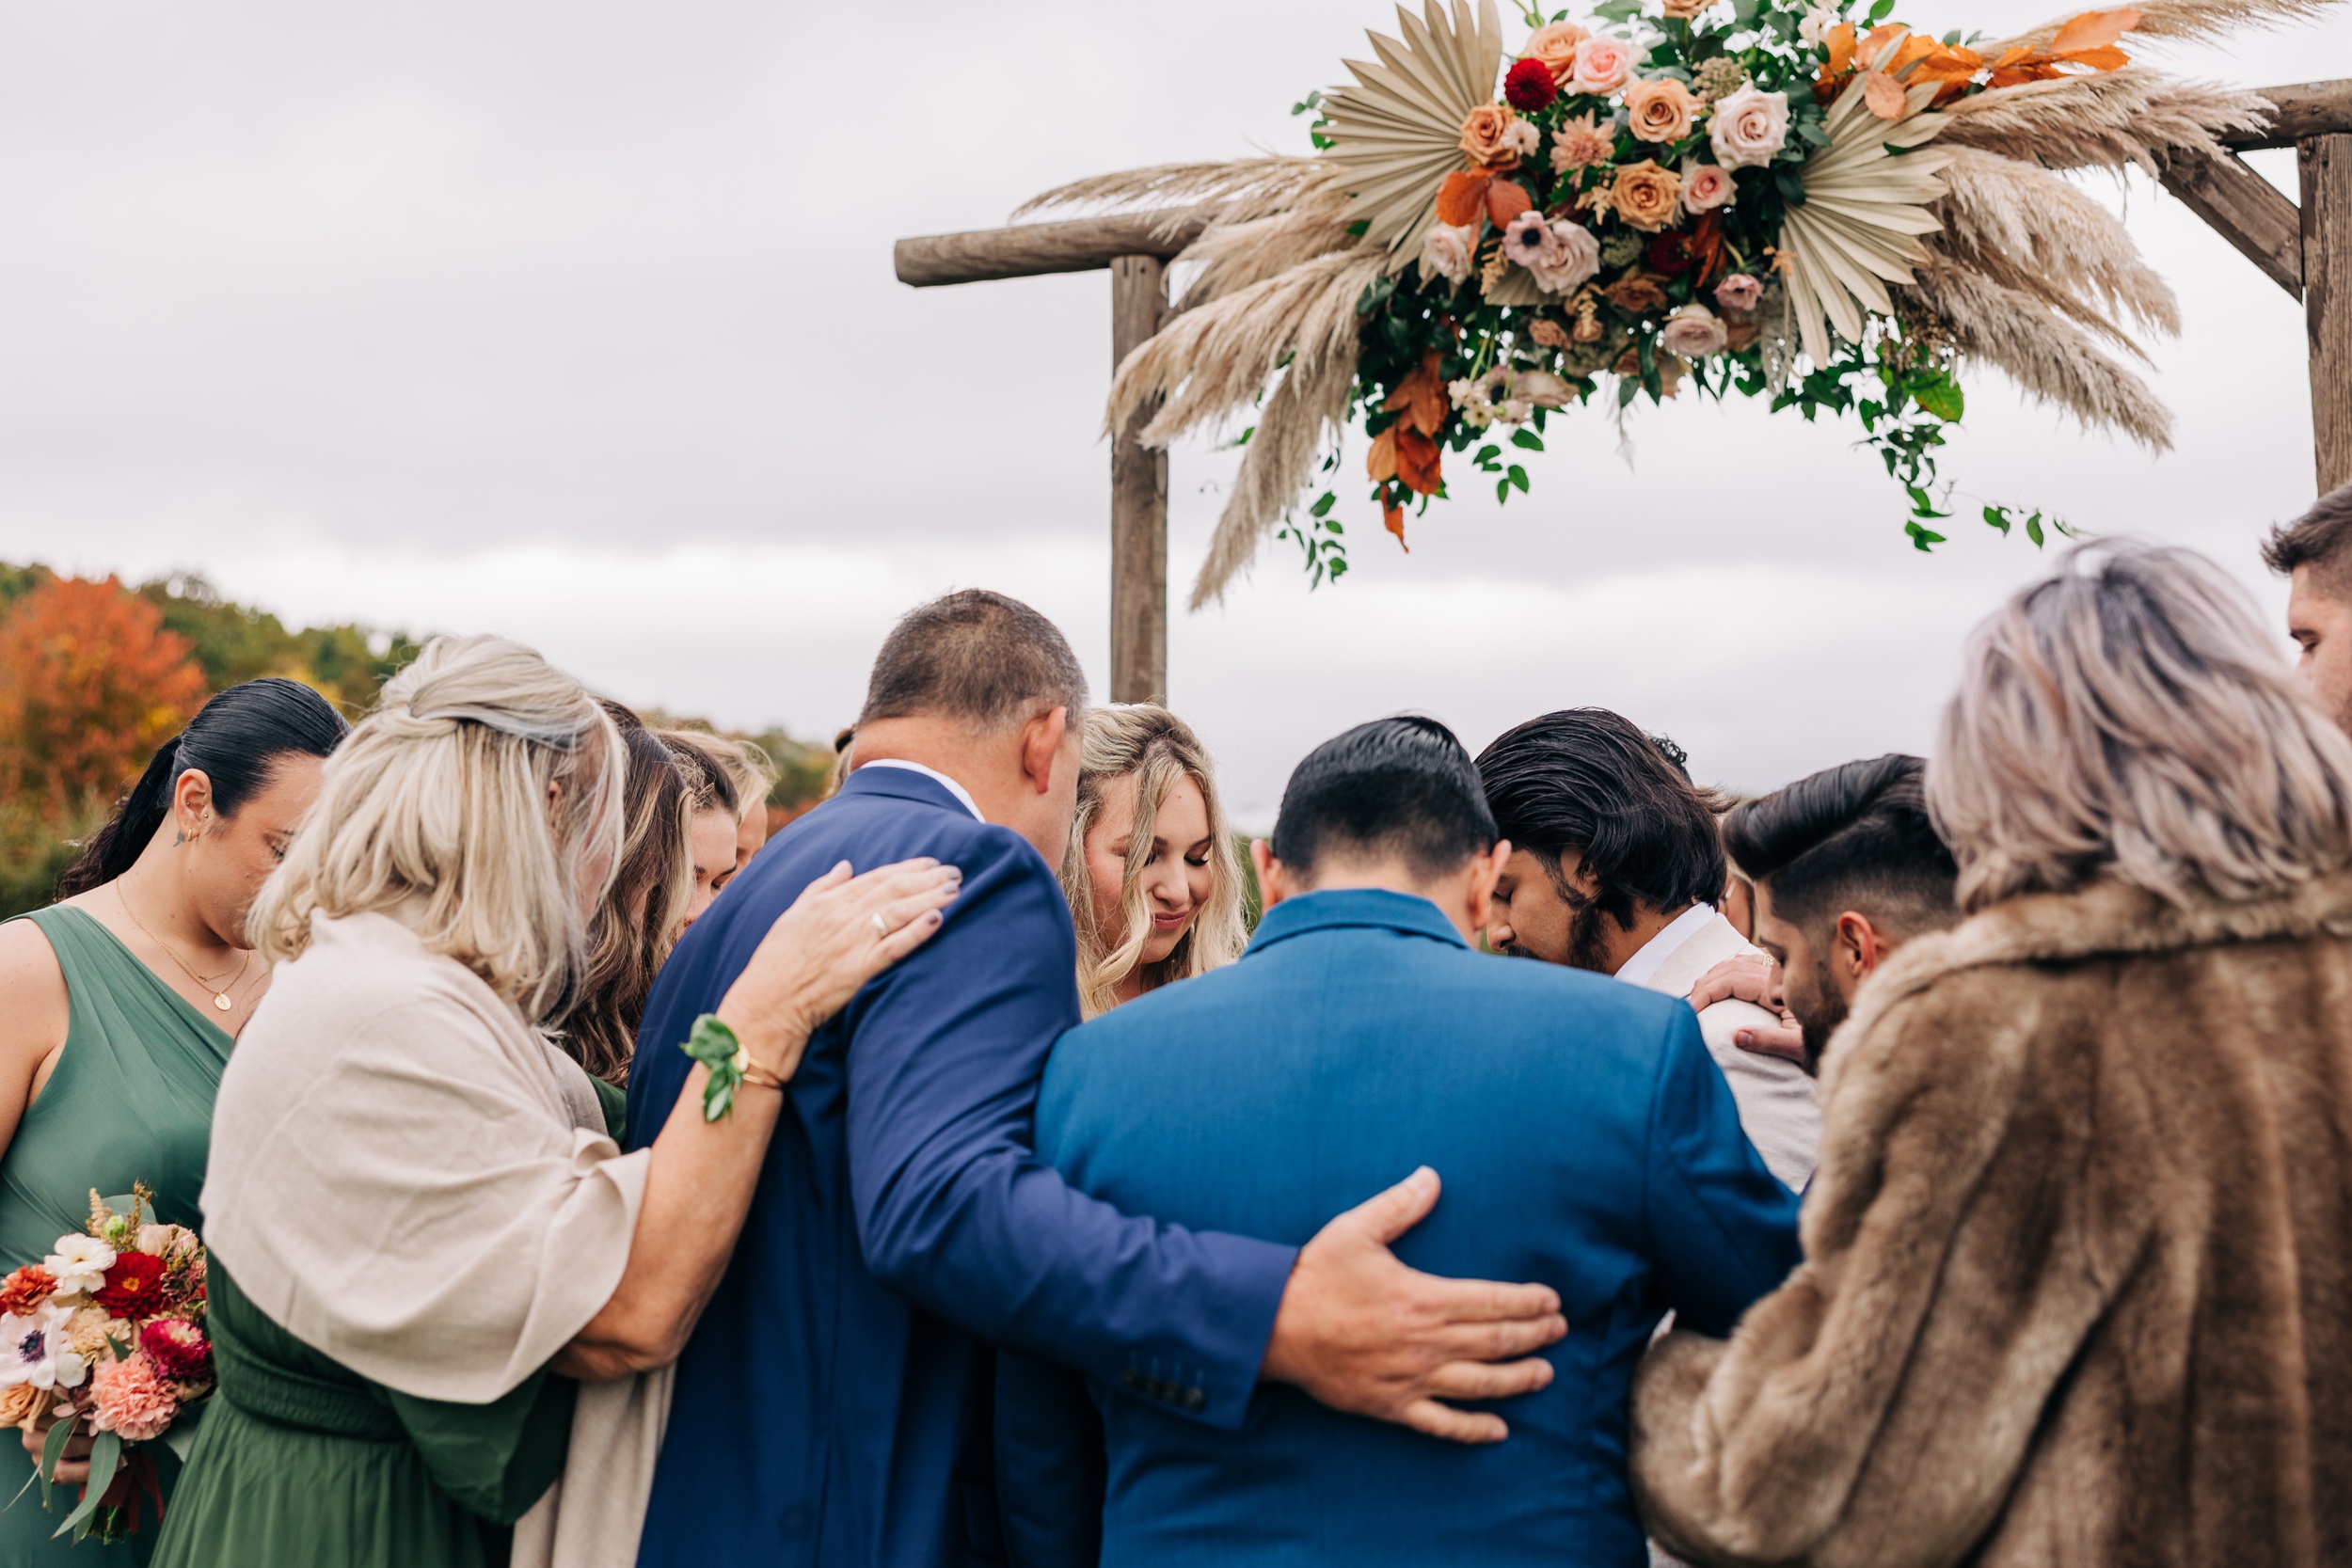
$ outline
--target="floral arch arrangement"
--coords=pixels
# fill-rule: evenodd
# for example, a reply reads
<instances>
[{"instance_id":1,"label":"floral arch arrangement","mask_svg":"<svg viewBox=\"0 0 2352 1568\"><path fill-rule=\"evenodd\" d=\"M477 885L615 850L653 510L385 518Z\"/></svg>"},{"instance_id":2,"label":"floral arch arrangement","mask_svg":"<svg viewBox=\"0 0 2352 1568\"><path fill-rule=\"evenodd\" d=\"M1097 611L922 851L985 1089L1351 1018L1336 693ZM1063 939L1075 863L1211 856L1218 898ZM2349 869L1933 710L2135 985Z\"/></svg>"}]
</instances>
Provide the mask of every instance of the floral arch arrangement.
<instances>
[{"instance_id":1,"label":"floral arch arrangement","mask_svg":"<svg viewBox=\"0 0 2352 1568\"><path fill-rule=\"evenodd\" d=\"M2072 168L2157 169L2174 155L2219 153L2218 135L2265 124L2271 107L2256 95L2188 83L2129 59L2125 37L2193 39L2316 13L2326 0L2161 0L2074 16L2003 41L1930 36L1891 19L1892 0L1604 0L1581 23L1527 8L1528 35L1509 53L1493 0L1427 0L1420 16L1399 7L1399 37L1370 35L1373 61L1346 61L1353 82L1309 97L1316 153L1154 166L1047 191L1013 215L1075 206L1164 209L1206 226L1176 261L1194 264L1171 322L1119 367L1106 417L1114 431L1149 408L1146 445L1248 419L1242 465L1190 602L1215 600L1274 532L1298 542L1316 582L1346 570L1336 487L1307 499L1357 420L1370 436L1370 497L1401 542L1406 510L1445 497L1449 458L1495 483L1500 499L1531 483L1516 449L1540 452L1548 415L1596 400L1617 411L1681 390L1769 398L1775 411L1851 413L1910 499L1910 539L1928 549L1950 501L1935 459L1964 402L1955 373L1971 363L1998 367L2028 395L2161 451L2169 445L2169 416L2124 359L2144 357L2130 328L2178 331L2176 302L2114 216L2060 176ZM2042 540L2042 514L1988 504L1985 521Z\"/></svg>"}]
</instances>

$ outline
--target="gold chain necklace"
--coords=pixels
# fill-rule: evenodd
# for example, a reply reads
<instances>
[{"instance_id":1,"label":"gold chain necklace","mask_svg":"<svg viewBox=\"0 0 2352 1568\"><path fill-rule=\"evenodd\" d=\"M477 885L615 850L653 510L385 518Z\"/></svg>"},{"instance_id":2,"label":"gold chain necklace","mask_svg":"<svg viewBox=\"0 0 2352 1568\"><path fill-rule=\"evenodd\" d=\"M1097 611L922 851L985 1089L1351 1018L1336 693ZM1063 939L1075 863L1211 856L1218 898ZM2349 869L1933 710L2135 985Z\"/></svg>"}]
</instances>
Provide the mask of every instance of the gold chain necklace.
<instances>
[{"instance_id":1,"label":"gold chain necklace","mask_svg":"<svg viewBox=\"0 0 2352 1568\"><path fill-rule=\"evenodd\" d=\"M115 884L119 905L136 928L157 946L202 990L214 992L213 1005L218 1010L225 1013L232 1010L233 1004L230 992L241 983L249 965L251 955L249 948L244 953L227 990L199 974L183 960L172 947L145 926L132 910L122 891L121 883L124 879L118 879Z\"/></svg>"}]
</instances>

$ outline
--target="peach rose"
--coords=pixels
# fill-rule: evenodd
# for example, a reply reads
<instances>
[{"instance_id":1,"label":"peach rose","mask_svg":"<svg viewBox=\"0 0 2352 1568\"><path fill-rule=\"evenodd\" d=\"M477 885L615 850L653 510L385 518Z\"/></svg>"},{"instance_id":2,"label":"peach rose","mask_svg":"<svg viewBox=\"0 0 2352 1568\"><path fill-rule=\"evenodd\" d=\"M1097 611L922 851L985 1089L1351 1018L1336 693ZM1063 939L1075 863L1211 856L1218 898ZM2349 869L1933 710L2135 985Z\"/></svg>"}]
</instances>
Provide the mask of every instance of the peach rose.
<instances>
[{"instance_id":1,"label":"peach rose","mask_svg":"<svg viewBox=\"0 0 2352 1568\"><path fill-rule=\"evenodd\" d=\"M1442 277L1457 286L1468 277L1478 236L1475 230L1468 226L1453 227L1440 224L1433 226L1424 237L1421 263L1424 274Z\"/></svg>"},{"instance_id":2,"label":"peach rose","mask_svg":"<svg viewBox=\"0 0 2352 1568\"><path fill-rule=\"evenodd\" d=\"M1530 37L1519 58L1540 60L1551 70L1556 81L1565 81L1574 71L1577 47L1588 35L1584 29L1565 22L1556 22L1539 28Z\"/></svg>"},{"instance_id":3,"label":"peach rose","mask_svg":"<svg viewBox=\"0 0 2352 1568\"><path fill-rule=\"evenodd\" d=\"M1563 90L1575 94L1603 95L1615 91L1629 77L1635 58L1631 46L1621 40L1597 36L1585 38L1577 44L1573 71Z\"/></svg>"},{"instance_id":4,"label":"peach rose","mask_svg":"<svg viewBox=\"0 0 2352 1568\"><path fill-rule=\"evenodd\" d=\"M1569 340L1565 329L1558 323L1548 318L1538 318L1529 328L1531 340L1540 346L1556 349L1565 347Z\"/></svg>"},{"instance_id":5,"label":"peach rose","mask_svg":"<svg viewBox=\"0 0 2352 1568\"><path fill-rule=\"evenodd\" d=\"M1486 103L1472 109L1462 126L1458 146L1476 164L1489 166L1514 165L1517 159L1510 144L1511 128L1518 121L1516 113L1505 104Z\"/></svg>"},{"instance_id":6,"label":"peach rose","mask_svg":"<svg viewBox=\"0 0 2352 1568\"><path fill-rule=\"evenodd\" d=\"M1694 214L1714 210L1731 202L1737 191L1731 172L1718 165L1686 166L1683 175L1682 199L1686 210Z\"/></svg>"},{"instance_id":7,"label":"peach rose","mask_svg":"<svg viewBox=\"0 0 2352 1568\"><path fill-rule=\"evenodd\" d=\"M1788 121L1788 101L1785 92L1761 92L1752 81L1715 103L1709 137L1718 162L1725 167L1759 166L1770 163L1786 144Z\"/></svg>"},{"instance_id":8,"label":"peach rose","mask_svg":"<svg viewBox=\"0 0 2352 1568\"><path fill-rule=\"evenodd\" d=\"M1588 113L1579 119L1566 121L1554 132L1550 162L1554 172L1560 174L1608 164L1614 155L1613 126L1604 127L1597 124L1594 114Z\"/></svg>"},{"instance_id":9,"label":"peach rose","mask_svg":"<svg viewBox=\"0 0 2352 1568\"><path fill-rule=\"evenodd\" d=\"M1677 215L1680 205L1681 181L1675 172L1661 167L1651 159L1619 167L1608 194L1608 202L1628 225L1653 233L1666 227Z\"/></svg>"},{"instance_id":10,"label":"peach rose","mask_svg":"<svg viewBox=\"0 0 2352 1568\"><path fill-rule=\"evenodd\" d=\"M1629 129L1640 140L1659 143L1677 141L1691 135L1697 113L1705 107L1704 102L1679 81L1673 78L1636 80L1625 88L1624 100L1628 112Z\"/></svg>"},{"instance_id":11,"label":"peach rose","mask_svg":"<svg viewBox=\"0 0 2352 1568\"><path fill-rule=\"evenodd\" d=\"M1699 359L1708 357L1722 351L1727 339L1724 324L1703 305L1692 303L1678 308L1669 315L1661 331L1661 345L1686 359Z\"/></svg>"},{"instance_id":12,"label":"peach rose","mask_svg":"<svg viewBox=\"0 0 2352 1568\"><path fill-rule=\"evenodd\" d=\"M27 1382L0 1388L0 1427L23 1428L37 1420L47 1410L51 1391L40 1389Z\"/></svg>"},{"instance_id":13,"label":"peach rose","mask_svg":"<svg viewBox=\"0 0 2352 1568\"><path fill-rule=\"evenodd\" d=\"M1664 16L1670 19L1688 21L1696 19L1714 0L1662 0L1662 11Z\"/></svg>"}]
</instances>

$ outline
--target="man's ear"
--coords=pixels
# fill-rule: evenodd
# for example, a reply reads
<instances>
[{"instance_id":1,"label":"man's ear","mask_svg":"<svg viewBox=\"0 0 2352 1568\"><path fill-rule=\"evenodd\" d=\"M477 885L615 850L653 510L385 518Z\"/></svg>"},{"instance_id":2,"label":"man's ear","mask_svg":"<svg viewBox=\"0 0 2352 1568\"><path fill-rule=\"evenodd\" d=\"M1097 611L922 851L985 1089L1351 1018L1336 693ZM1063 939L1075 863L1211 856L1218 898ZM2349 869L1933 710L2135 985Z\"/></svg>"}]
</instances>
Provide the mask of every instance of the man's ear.
<instances>
[{"instance_id":1,"label":"man's ear","mask_svg":"<svg viewBox=\"0 0 2352 1568\"><path fill-rule=\"evenodd\" d=\"M1514 849L1508 840L1499 839L1487 854L1473 858L1468 888L1468 912L1472 930L1482 931L1490 924L1493 892Z\"/></svg>"},{"instance_id":2,"label":"man's ear","mask_svg":"<svg viewBox=\"0 0 2352 1568\"><path fill-rule=\"evenodd\" d=\"M1070 710L1065 706L1057 706L1025 721L1021 735L1021 764L1024 776L1037 794L1047 794L1053 786L1055 768L1069 727Z\"/></svg>"},{"instance_id":3,"label":"man's ear","mask_svg":"<svg viewBox=\"0 0 2352 1568\"><path fill-rule=\"evenodd\" d=\"M1257 838L1250 842L1249 853L1260 891L1262 910L1269 910L1301 891L1292 885L1292 879L1286 868L1273 854L1268 839Z\"/></svg>"},{"instance_id":4,"label":"man's ear","mask_svg":"<svg viewBox=\"0 0 2352 1568\"><path fill-rule=\"evenodd\" d=\"M1867 977L1883 962L1895 945L1866 916L1849 909L1837 916L1833 934L1833 948L1851 975L1857 980Z\"/></svg>"}]
</instances>

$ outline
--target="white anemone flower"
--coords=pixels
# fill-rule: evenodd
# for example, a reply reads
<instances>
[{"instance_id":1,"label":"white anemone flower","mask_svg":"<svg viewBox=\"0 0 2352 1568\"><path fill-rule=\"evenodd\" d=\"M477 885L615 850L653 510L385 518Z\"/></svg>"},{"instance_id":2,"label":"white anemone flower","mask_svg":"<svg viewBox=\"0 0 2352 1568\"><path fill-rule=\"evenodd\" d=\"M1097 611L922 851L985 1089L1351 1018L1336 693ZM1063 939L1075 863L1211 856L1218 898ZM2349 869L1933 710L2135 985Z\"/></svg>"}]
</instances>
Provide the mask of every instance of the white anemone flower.
<instances>
[{"instance_id":1,"label":"white anemone flower","mask_svg":"<svg viewBox=\"0 0 2352 1568\"><path fill-rule=\"evenodd\" d=\"M106 1271L116 1263L116 1250L96 1238L77 1233L59 1238L58 1250L43 1258L43 1265L56 1280L57 1296L87 1296L102 1287Z\"/></svg>"},{"instance_id":2,"label":"white anemone flower","mask_svg":"<svg viewBox=\"0 0 2352 1568\"><path fill-rule=\"evenodd\" d=\"M28 1385L42 1390L78 1386L88 1374L87 1359L72 1349L67 1329L74 1309L44 1302L26 1315L0 1314L0 1387Z\"/></svg>"}]
</instances>

